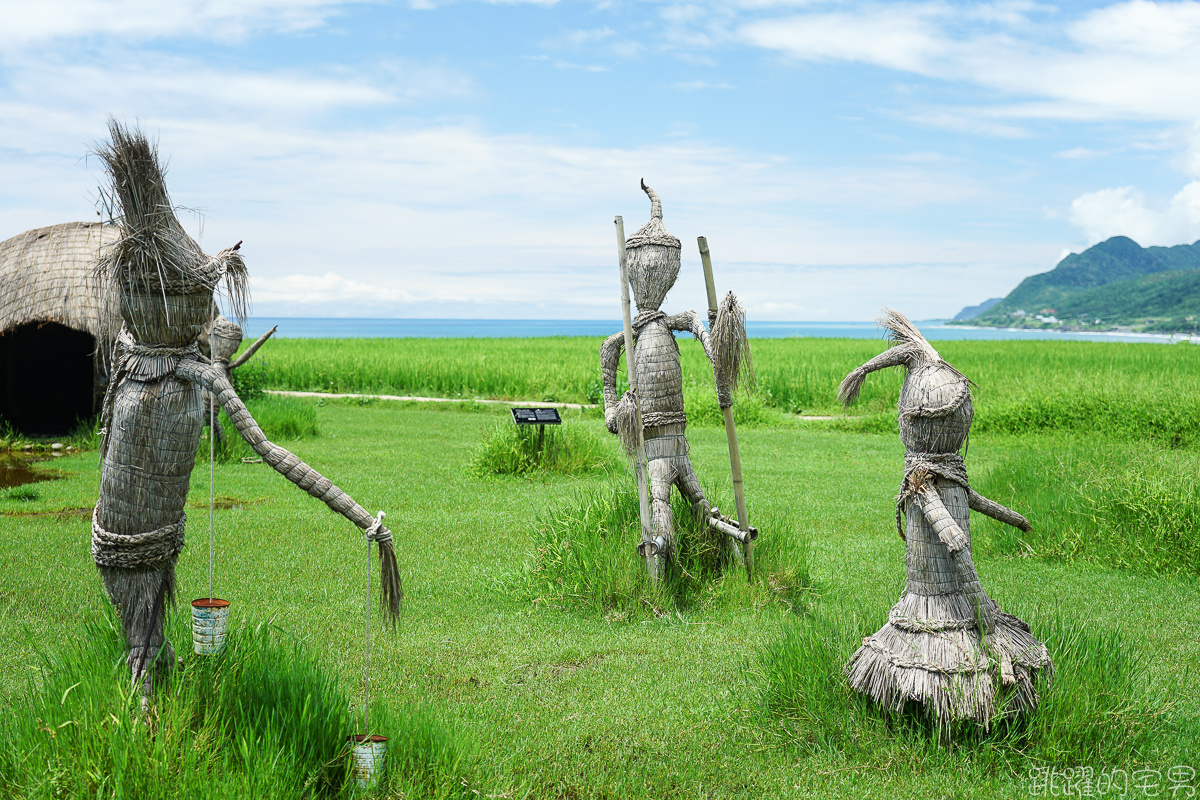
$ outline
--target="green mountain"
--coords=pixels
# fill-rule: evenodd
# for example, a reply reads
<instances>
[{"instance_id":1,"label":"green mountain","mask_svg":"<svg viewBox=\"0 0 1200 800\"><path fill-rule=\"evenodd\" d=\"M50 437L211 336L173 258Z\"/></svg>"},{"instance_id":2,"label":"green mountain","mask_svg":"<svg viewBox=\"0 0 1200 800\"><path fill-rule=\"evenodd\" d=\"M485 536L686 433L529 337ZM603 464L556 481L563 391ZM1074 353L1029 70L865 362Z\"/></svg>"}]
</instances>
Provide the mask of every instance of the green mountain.
<instances>
[{"instance_id":1,"label":"green mountain","mask_svg":"<svg viewBox=\"0 0 1200 800\"><path fill-rule=\"evenodd\" d=\"M1097 327L1125 324L1149 330L1193 331L1200 327L1200 270L1186 269L1151 273L1136 279L1114 283L1073 294L1059 304L1054 315L1065 324L1080 323L1084 326Z\"/></svg>"},{"instance_id":2,"label":"green mountain","mask_svg":"<svg viewBox=\"0 0 1200 800\"><path fill-rule=\"evenodd\" d=\"M1200 241L1190 245L1143 248L1127 237L1116 236L1081 253L1067 255L1051 271L1028 277L1000 302L965 324L1034 327L1059 326L1108 329L1117 326L1155 327L1161 330L1190 330L1197 327L1185 318L1200 312Z\"/></svg>"}]
</instances>

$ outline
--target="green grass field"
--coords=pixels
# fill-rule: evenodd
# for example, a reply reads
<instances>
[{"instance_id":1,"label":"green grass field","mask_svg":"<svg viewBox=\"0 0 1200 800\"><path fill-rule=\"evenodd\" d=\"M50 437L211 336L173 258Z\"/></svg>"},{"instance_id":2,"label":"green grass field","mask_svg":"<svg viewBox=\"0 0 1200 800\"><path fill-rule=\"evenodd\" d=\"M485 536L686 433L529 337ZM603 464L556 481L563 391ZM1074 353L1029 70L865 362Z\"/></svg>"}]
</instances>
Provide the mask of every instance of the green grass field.
<instances>
[{"instance_id":1,"label":"green grass field","mask_svg":"<svg viewBox=\"0 0 1200 800\"><path fill-rule=\"evenodd\" d=\"M278 439L373 510L388 511L407 593L401 624L393 631L373 613L372 688L393 726L399 754L436 752L394 796L573 798L1029 797L1046 769L1159 771L1158 795L1170 795L1172 767L1200 768L1200 592L1196 537L1200 415L1200 349L1151 345L975 342L942 346L945 356L976 381L978 423L966 458L975 489L1028 515L1036 530L1027 536L975 515L972 528L979 571L987 591L1049 642L1062 672L1046 692L1045 713L1026 729L940 743L922 726L885 720L844 693L836 671L862 637L880 626L904 585L904 551L892 518L904 453L885 416L900 376L873 375L847 421L803 422L793 412L831 412L837 382L846 371L883 348L882 342L771 340L756 343L761 420L739 431L751 517L763 531L761 579L751 586L737 569L699 571L660 598L638 583L635 541L606 541L607 572L589 584L579 563L561 557L578 523L607 525L595 505L629 490L622 470L482 476L471 465L507 410L479 405L294 400L316 419L316 435ZM217 463L216 586L250 630L263 621L301 642L350 699L362 696L364 546L361 533L261 464ZM0 708L0 747L17 719L52 729L22 694L43 668L37 653L62 651L108 617L88 543L98 472L94 450L53 462L64 479L38 484L34 497L0 497ZM265 351L271 387L585 401L597 372L597 339L272 342ZM197 467L189 500L188 544L179 561L180 605L207 592L208 470ZM714 423L689 426L693 462L707 491L722 508L732 508L724 434ZM63 763L33 762L19 797L132 796L77 790ZM620 465L617 445L594 412L565 412L566 423L604 442ZM705 402L697 346L683 343L690 407ZM404 731L428 731L443 745L404 745ZM71 702L52 680L48 704L64 715ZM1163 423L1108 418L1133 409ZM1063 415L1074 401L1088 410Z\"/></svg>"}]
</instances>

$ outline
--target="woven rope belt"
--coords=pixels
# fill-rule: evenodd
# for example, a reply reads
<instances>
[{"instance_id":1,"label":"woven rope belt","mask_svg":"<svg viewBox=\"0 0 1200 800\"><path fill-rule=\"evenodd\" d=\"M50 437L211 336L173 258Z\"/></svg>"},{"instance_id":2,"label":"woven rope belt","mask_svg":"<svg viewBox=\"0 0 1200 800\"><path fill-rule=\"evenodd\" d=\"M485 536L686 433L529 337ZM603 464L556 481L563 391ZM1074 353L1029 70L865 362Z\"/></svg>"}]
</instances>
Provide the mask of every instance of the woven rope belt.
<instances>
[{"instance_id":1,"label":"woven rope belt","mask_svg":"<svg viewBox=\"0 0 1200 800\"><path fill-rule=\"evenodd\" d=\"M905 539L902 520L905 505L919 492L924 479L931 475L947 479L969 489L966 469L962 457L956 453L908 453L905 458L905 470L899 492L896 498L896 520L898 532L901 538Z\"/></svg>"},{"instance_id":2,"label":"woven rope belt","mask_svg":"<svg viewBox=\"0 0 1200 800\"><path fill-rule=\"evenodd\" d=\"M640 334L641 329L651 322L667 317L664 311L640 311L631 322L631 327L636 335Z\"/></svg>"},{"instance_id":3,"label":"woven rope belt","mask_svg":"<svg viewBox=\"0 0 1200 800\"><path fill-rule=\"evenodd\" d=\"M92 552L96 565L103 567L136 568L171 562L178 556L184 545L186 514L182 515L179 521L152 531L136 534L119 534L108 531L101 527L94 510L92 521Z\"/></svg>"},{"instance_id":4,"label":"woven rope belt","mask_svg":"<svg viewBox=\"0 0 1200 800\"><path fill-rule=\"evenodd\" d=\"M682 411L664 411L662 412L649 412L643 413L642 417L643 429L681 423L686 423L686 414Z\"/></svg>"}]
</instances>

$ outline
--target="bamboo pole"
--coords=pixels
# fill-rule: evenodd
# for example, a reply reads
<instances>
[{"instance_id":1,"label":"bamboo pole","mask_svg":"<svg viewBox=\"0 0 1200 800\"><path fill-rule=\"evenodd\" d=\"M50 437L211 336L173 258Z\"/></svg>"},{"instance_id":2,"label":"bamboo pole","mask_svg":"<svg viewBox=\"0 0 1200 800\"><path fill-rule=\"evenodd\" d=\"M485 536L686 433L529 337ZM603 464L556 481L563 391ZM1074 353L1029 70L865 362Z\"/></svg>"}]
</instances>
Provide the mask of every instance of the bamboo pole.
<instances>
[{"instance_id":1,"label":"bamboo pole","mask_svg":"<svg viewBox=\"0 0 1200 800\"><path fill-rule=\"evenodd\" d=\"M722 410L727 437L733 484L739 527L743 533L748 533L750 529L745 501L741 463L732 407L727 407ZM717 309L717 300L710 253L706 238L701 236L698 241L702 262L709 304L710 315L714 321ZM743 541L745 562L748 578L753 578L753 539L748 536ZM718 381L722 379L732 380L734 376L715 376Z\"/></svg>"},{"instance_id":2,"label":"bamboo pole","mask_svg":"<svg viewBox=\"0 0 1200 800\"><path fill-rule=\"evenodd\" d=\"M647 470L640 404L637 393L637 378L635 366L635 353L630 306L628 269L623 222L623 218L618 215L615 220L621 280L621 293L626 359L628 379L633 399L636 431L636 469L642 540L640 548L646 561L651 581L659 581L658 548L652 537L647 478Z\"/></svg>"}]
</instances>

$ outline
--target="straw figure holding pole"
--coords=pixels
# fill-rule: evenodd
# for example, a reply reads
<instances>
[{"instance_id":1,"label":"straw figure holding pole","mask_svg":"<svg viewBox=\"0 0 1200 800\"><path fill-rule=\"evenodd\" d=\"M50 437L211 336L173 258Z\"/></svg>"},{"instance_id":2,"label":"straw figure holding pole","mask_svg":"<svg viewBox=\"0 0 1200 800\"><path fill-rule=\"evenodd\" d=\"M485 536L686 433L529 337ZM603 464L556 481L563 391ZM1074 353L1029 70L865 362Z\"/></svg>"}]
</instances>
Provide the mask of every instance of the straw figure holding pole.
<instances>
[{"instance_id":1,"label":"straw figure holding pole","mask_svg":"<svg viewBox=\"0 0 1200 800\"><path fill-rule=\"evenodd\" d=\"M699 315L692 311L669 316L659 308L677 278L681 263L681 243L664 228L660 199L643 181L641 185L651 201L651 220L624 242L623 259L638 311L630 324L633 352L629 354L634 391L617 398L617 370L622 350L627 347L624 330L607 338L600 349L606 424L610 432L618 434L628 454L635 455L640 441L644 448L651 507L651 525L638 548L649 561L651 555L670 560L674 557L675 538L670 496L673 484L692 505L694 512L704 514L711 526L742 542L757 535L757 530L742 531L735 521L721 515L705 498L688 456L681 366L674 331L687 331L700 341L710 362L715 363L723 357L716 351Z\"/></svg>"},{"instance_id":2,"label":"straw figure holding pole","mask_svg":"<svg viewBox=\"0 0 1200 800\"><path fill-rule=\"evenodd\" d=\"M92 551L108 595L120 613L133 678L149 696L154 670L170 669L175 653L163 637L163 614L175 591L175 563L184 544L185 501L203 423L202 388L211 392L239 432L266 463L366 531L366 536L380 545L384 606L394 617L399 611L401 588L390 531L342 491L294 455L267 440L230 384L225 366L201 355L198 339L212 319L215 289L223 279L234 315L245 318L247 271L237 246L208 257L182 228L172 207L155 147L139 132L110 119L111 142L96 148L110 176L122 210L120 238L106 251L97 270L121 318L108 321L116 330L112 376L103 406L104 435L100 445L101 483L92 525Z\"/></svg>"},{"instance_id":3,"label":"straw figure holding pole","mask_svg":"<svg viewBox=\"0 0 1200 800\"><path fill-rule=\"evenodd\" d=\"M1025 517L972 491L960 451L966 446L973 415L969 380L947 363L903 314L886 308L879 322L890 331L894 347L852 371L841 383L838 398L847 405L854 401L868 372L900 365L907 371L899 396L899 435L906 448L905 471L897 501L896 519L900 537L906 541L907 586L884 626L865 640L844 668L851 686L888 708L898 710L913 700L942 728L961 720L973 720L986 730L994 718L1028 713L1037 706L1035 679L1039 671L1053 672L1045 645L1033 637L1027 623L1005 612L984 592L972 560L968 510L974 510L1027 532L1031 527Z\"/></svg>"}]
</instances>

